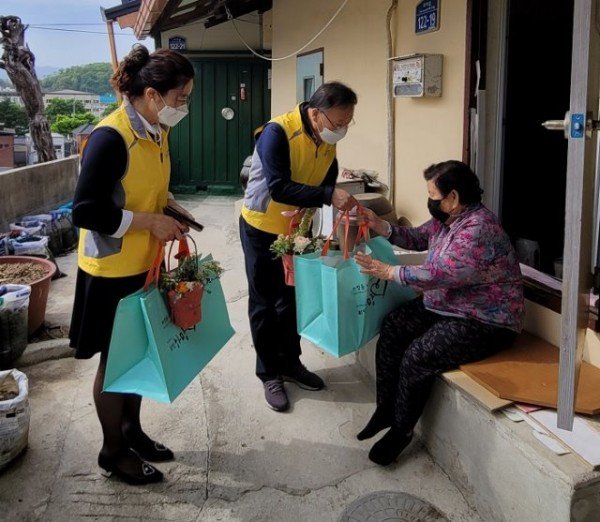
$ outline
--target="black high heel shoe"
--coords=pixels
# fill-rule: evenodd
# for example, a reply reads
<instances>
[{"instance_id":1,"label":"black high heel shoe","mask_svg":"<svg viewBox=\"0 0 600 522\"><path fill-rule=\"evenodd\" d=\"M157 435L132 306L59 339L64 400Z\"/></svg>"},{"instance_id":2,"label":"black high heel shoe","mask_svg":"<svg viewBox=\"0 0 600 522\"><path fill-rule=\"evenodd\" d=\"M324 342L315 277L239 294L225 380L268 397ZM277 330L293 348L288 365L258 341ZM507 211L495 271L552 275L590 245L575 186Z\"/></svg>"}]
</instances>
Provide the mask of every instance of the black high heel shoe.
<instances>
[{"instance_id":1,"label":"black high heel shoe","mask_svg":"<svg viewBox=\"0 0 600 522\"><path fill-rule=\"evenodd\" d=\"M164 477L162 473L151 465L143 460L135 453L131 449L126 449L119 453L113 457L109 457L100 453L98 456L98 465L104 470L103 475L109 477L115 475L128 484L133 485L143 485L162 481ZM134 472L127 471L119 466L119 461L126 457L130 457L139 461L139 469Z\"/></svg>"}]
</instances>

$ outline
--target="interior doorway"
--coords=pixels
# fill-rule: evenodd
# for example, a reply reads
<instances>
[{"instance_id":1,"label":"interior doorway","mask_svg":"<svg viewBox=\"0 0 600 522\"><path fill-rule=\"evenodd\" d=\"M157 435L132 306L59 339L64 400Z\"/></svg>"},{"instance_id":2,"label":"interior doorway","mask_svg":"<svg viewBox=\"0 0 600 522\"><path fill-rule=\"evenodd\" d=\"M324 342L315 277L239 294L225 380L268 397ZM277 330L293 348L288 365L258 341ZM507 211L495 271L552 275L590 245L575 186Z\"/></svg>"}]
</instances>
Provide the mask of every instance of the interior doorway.
<instances>
[{"instance_id":1,"label":"interior doorway","mask_svg":"<svg viewBox=\"0 0 600 522\"><path fill-rule=\"evenodd\" d=\"M500 201L497 207L504 227L517 247L521 261L549 274L561 276L561 258L563 253L567 152L568 143L560 132L550 132L542 127L542 122L551 119L562 119L569 106L573 16L573 0L510 0L507 5L504 76L503 118L499 118L501 138L501 167L495 171L501 175Z\"/></svg>"}]
</instances>

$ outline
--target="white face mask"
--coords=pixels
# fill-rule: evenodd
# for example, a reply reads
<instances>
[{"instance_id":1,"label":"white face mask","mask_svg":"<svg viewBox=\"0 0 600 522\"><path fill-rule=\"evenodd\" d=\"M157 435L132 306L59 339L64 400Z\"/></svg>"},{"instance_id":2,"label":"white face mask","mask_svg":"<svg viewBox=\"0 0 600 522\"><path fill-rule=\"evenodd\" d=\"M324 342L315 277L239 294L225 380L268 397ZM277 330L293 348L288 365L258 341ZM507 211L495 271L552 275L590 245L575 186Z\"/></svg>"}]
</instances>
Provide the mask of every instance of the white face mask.
<instances>
[{"instance_id":1,"label":"white face mask","mask_svg":"<svg viewBox=\"0 0 600 522\"><path fill-rule=\"evenodd\" d=\"M158 111L158 116L159 122L169 127L173 127L179 123L182 119L188 115L189 110L187 105L185 104L177 108L167 105L163 98L159 95L165 106Z\"/></svg>"},{"instance_id":2,"label":"white face mask","mask_svg":"<svg viewBox=\"0 0 600 522\"><path fill-rule=\"evenodd\" d=\"M337 129L334 132L326 127L324 127L319 133L322 140L326 143L333 145L339 141L344 138L348 130L348 127L344 127Z\"/></svg>"}]
</instances>

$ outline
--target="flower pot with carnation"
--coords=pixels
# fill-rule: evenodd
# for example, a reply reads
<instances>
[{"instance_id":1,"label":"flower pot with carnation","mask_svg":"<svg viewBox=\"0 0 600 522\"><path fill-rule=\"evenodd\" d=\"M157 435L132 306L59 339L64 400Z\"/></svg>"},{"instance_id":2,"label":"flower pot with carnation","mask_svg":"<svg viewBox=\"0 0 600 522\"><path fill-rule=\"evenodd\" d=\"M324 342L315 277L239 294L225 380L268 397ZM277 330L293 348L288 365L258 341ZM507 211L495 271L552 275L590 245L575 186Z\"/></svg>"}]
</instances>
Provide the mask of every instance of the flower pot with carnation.
<instances>
[{"instance_id":1,"label":"flower pot with carnation","mask_svg":"<svg viewBox=\"0 0 600 522\"><path fill-rule=\"evenodd\" d=\"M277 238L271 245L270 250L274 253L276 258L281 258L284 270L285 283L290 286L294 286L293 256L296 255L312 253L322 248L323 242L321 238L308 237L309 228L316 209L308 209L294 213L291 220L288 234L279 234ZM298 216L302 216L299 225L295 219Z\"/></svg>"},{"instance_id":2,"label":"flower pot with carnation","mask_svg":"<svg viewBox=\"0 0 600 522\"><path fill-rule=\"evenodd\" d=\"M184 238L180 244L179 252L176 257L180 263L173 271L169 268L161 273L159 285L165 294L173 323L183 329L194 328L201 320L201 302L206 284L211 280L219 278L223 271L218 261L201 261L201 254L191 254Z\"/></svg>"}]
</instances>

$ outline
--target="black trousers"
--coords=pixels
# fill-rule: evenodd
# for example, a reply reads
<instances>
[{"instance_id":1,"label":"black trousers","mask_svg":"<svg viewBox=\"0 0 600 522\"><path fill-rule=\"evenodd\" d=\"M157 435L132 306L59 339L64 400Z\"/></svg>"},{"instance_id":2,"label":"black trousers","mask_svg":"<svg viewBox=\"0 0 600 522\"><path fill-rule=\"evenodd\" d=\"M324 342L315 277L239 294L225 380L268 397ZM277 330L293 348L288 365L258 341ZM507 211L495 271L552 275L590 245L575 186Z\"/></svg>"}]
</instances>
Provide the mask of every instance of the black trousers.
<instances>
[{"instance_id":1,"label":"black trousers","mask_svg":"<svg viewBox=\"0 0 600 522\"><path fill-rule=\"evenodd\" d=\"M486 358L510 345L518 333L507 329L484 324L475 320L444 316L427 310L421 297L407 303L387 316L383 323L376 350L377 405L392 416L392 425L407 433L413 429L424 409L436 375L455 368L460 365Z\"/></svg>"},{"instance_id":2,"label":"black trousers","mask_svg":"<svg viewBox=\"0 0 600 522\"><path fill-rule=\"evenodd\" d=\"M257 356L256 363L256 375L264 382L278 377L293 365L298 363L301 352L300 337L297 332L295 297L294 287L285 285L283 267L281 259L274 259L274 254L268 249L277 236L254 228L240 216L240 236L245 258L245 266L249 291L249 318L252 337Z\"/></svg>"}]
</instances>

